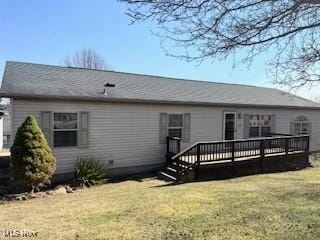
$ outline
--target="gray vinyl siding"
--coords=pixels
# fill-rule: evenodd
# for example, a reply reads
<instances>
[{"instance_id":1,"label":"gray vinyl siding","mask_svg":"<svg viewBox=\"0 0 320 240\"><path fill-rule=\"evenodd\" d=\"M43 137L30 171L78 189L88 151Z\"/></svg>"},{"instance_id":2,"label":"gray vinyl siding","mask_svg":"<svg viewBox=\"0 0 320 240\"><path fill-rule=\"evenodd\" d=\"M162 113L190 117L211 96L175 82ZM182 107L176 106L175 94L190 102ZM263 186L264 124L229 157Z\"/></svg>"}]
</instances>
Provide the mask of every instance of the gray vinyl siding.
<instances>
[{"instance_id":1,"label":"gray vinyl siding","mask_svg":"<svg viewBox=\"0 0 320 240\"><path fill-rule=\"evenodd\" d=\"M319 146L320 142L320 110L312 110L277 109L265 108L238 108L176 105L152 104L114 103L90 102L54 101L24 100L13 100L13 130L15 135L17 129L28 115L34 115L39 122L40 111L65 112L89 112L89 146L85 148L74 147L54 148L54 153L57 159L57 173L65 173L73 171L75 162L78 157L93 157L101 160L108 164L111 159L114 163L108 167L113 168L130 167L164 163L165 144L159 144L159 119L160 113L191 113L190 142L182 142L182 149L187 147L193 143L198 141L221 140L223 136L223 111L237 111L237 138L243 138L244 114L276 114L276 132L285 133L290 133L290 122L294 120L298 115L305 115L312 123L311 150L320 150Z\"/></svg>"}]
</instances>

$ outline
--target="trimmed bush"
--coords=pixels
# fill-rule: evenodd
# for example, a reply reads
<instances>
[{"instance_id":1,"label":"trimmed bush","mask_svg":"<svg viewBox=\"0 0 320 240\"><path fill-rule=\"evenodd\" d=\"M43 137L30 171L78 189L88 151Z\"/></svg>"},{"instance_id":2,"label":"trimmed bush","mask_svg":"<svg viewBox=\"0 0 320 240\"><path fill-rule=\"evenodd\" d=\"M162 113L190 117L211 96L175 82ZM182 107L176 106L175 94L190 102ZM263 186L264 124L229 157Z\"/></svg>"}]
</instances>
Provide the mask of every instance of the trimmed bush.
<instances>
[{"instance_id":1,"label":"trimmed bush","mask_svg":"<svg viewBox=\"0 0 320 240\"><path fill-rule=\"evenodd\" d=\"M36 187L41 183L45 183L51 178L54 173L56 169L56 160L41 130L33 116L28 116L22 124L18 129L15 138L14 142L11 148L11 168L13 176L13 181L21 181L27 185L32 187L32 191Z\"/></svg>"},{"instance_id":2,"label":"trimmed bush","mask_svg":"<svg viewBox=\"0 0 320 240\"><path fill-rule=\"evenodd\" d=\"M104 166L100 161L92 159L79 159L75 166L76 181L76 185L84 187L85 186L89 187L96 184L100 182L106 178L106 170Z\"/></svg>"}]
</instances>

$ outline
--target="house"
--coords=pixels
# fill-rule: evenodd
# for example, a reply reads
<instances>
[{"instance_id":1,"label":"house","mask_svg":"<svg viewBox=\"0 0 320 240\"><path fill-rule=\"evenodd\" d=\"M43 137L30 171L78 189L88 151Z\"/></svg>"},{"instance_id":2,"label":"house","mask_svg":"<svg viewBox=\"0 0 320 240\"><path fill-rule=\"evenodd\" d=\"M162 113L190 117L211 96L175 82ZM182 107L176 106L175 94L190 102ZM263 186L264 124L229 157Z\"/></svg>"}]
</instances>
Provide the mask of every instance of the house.
<instances>
[{"instance_id":1,"label":"house","mask_svg":"<svg viewBox=\"0 0 320 240\"><path fill-rule=\"evenodd\" d=\"M109 173L115 175L147 171L160 168L165 165L166 137L171 136L182 138L181 149L186 148L197 141L226 140L262 137L272 133L310 134L310 150L315 151L320 149L320 105L309 100L276 89L244 85L187 80L110 71L93 70L9 61L6 64L0 96L11 98L12 136L15 136L17 129L28 115L35 116L56 156L57 162L57 174L66 174L74 172L74 163L79 158L95 158L105 162L109 169Z\"/></svg>"}]
</instances>

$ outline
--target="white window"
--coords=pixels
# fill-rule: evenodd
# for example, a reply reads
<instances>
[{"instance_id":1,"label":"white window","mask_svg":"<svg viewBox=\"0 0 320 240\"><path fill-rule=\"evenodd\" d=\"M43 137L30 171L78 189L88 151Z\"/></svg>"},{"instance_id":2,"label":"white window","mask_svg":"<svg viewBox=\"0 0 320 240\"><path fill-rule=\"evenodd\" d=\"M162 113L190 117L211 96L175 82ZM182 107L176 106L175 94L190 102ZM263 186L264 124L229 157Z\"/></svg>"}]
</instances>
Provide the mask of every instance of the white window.
<instances>
[{"instance_id":1,"label":"white window","mask_svg":"<svg viewBox=\"0 0 320 240\"><path fill-rule=\"evenodd\" d=\"M54 147L64 147L77 146L78 124L78 114L76 113L54 113L53 129Z\"/></svg>"},{"instance_id":2,"label":"white window","mask_svg":"<svg viewBox=\"0 0 320 240\"><path fill-rule=\"evenodd\" d=\"M293 134L295 135L299 135L310 134L311 132L311 124L306 117L302 116L298 116L294 121L292 124L293 124Z\"/></svg>"},{"instance_id":3,"label":"white window","mask_svg":"<svg viewBox=\"0 0 320 240\"><path fill-rule=\"evenodd\" d=\"M249 122L249 136L250 138L261 137L265 137L270 135L271 131L271 115L250 115Z\"/></svg>"},{"instance_id":4,"label":"white window","mask_svg":"<svg viewBox=\"0 0 320 240\"><path fill-rule=\"evenodd\" d=\"M175 137L182 138L183 124L183 114L168 114L168 136L173 137Z\"/></svg>"}]
</instances>

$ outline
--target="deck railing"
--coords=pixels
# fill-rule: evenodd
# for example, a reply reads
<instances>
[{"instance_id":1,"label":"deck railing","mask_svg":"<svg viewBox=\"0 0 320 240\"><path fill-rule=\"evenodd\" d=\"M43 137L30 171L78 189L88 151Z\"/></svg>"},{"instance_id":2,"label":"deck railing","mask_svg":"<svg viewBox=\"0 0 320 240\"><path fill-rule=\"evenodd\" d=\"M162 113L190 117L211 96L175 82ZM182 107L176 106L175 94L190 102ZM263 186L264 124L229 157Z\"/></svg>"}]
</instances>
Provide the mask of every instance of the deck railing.
<instances>
[{"instance_id":1,"label":"deck railing","mask_svg":"<svg viewBox=\"0 0 320 240\"><path fill-rule=\"evenodd\" d=\"M294 136L291 134L277 133L270 133L270 135L269 133L267 137L272 137L287 136Z\"/></svg>"},{"instance_id":2,"label":"deck railing","mask_svg":"<svg viewBox=\"0 0 320 240\"><path fill-rule=\"evenodd\" d=\"M307 135L290 136L286 135L279 135L275 137L270 137L247 139L222 141L202 142L195 143L186 149L180 152L180 139L168 137L167 140L167 153L168 161L175 162L179 165L192 166L190 165L199 166L203 163L229 162L239 161L250 158L263 158L266 156L271 156L277 154L282 154L284 155L305 152L309 153L309 136Z\"/></svg>"}]
</instances>

